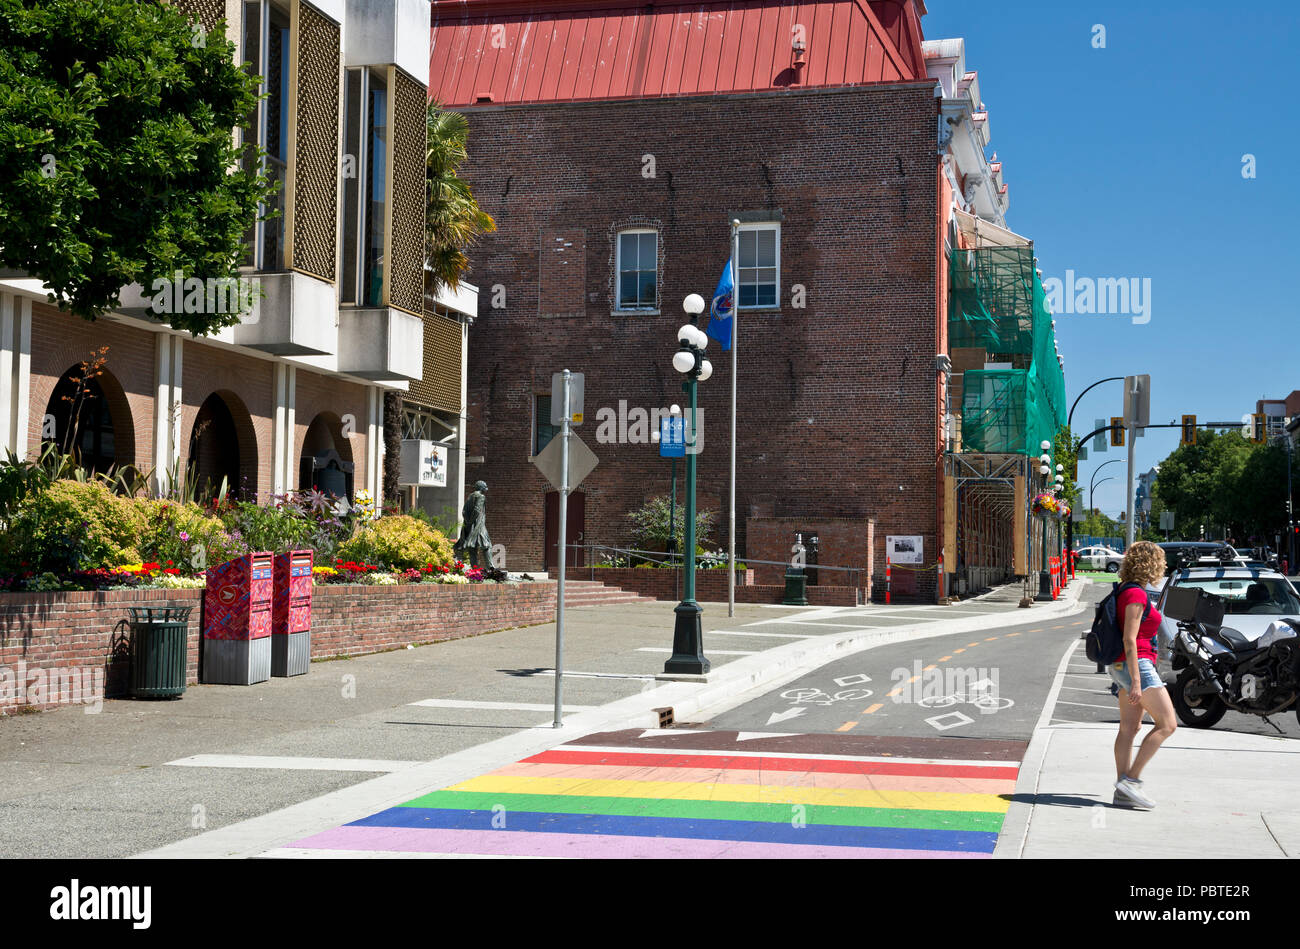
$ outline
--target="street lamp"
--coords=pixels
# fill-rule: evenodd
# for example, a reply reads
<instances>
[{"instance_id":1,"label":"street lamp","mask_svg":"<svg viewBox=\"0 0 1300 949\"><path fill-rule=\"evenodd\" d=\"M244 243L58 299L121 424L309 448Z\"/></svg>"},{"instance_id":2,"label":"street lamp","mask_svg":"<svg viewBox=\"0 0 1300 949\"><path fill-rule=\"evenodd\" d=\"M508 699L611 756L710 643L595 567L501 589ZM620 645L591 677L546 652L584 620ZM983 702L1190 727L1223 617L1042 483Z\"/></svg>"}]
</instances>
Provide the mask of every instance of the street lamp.
<instances>
[{"instance_id":1,"label":"street lamp","mask_svg":"<svg viewBox=\"0 0 1300 949\"><path fill-rule=\"evenodd\" d=\"M1041 601L1052 601L1050 572L1048 564L1048 523L1045 515L1041 518L1042 524L1042 555L1040 575L1040 588L1036 600ZM1052 446L1048 440L1043 440L1039 445L1043 453L1039 459L1040 463L1039 472L1044 480L1044 492L1047 491L1049 480L1053 472L1051 456L1049 452Z\"/></svg>"},{"instance_id":2,"label":"street lamp","mask_svg":"<svg viewBox=\"0 0 1300 949\"><path fill-rule=\"evenodd\" d=\"M681 388L689 397L689 417L686 423L686 481L684 574L683 599L675 609L673 653L663 669L666 674L689 674L702 675L710 671L711 665L703 653L701 618L702 610L695 598L696 457L698 433L697 414L697 389L699 381L708 379L712 372L711 363L703 357L708 342L706 334L697 325L699 315L704 311L705 302L699 294L689 294L683 302L683 308L690 318L690 322L680 327L677 334L679 348L672 358L673 367L687 377Z\"/></svg>"}]
</instances>

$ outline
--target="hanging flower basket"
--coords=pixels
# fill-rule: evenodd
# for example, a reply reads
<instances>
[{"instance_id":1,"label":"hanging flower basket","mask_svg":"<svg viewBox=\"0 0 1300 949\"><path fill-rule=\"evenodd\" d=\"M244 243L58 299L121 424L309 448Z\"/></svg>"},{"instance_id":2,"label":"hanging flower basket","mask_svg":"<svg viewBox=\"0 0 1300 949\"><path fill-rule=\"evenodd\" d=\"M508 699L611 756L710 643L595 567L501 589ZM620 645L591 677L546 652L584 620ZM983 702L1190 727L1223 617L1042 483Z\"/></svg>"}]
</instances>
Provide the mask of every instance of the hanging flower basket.
<instances>
[{"instance_id":1,"label":"hanging flower basket","mask_svg":"<svg viewBox=\"0 0 1300 949\"><path fill-rule=\"evenodd\" d=\"M1039 493L1032 499L1031 510L1035 515L1059 519L1069 517L1071 510L1068 504L1054 495L1046 493Z\"/></svg>"}]
</instances>

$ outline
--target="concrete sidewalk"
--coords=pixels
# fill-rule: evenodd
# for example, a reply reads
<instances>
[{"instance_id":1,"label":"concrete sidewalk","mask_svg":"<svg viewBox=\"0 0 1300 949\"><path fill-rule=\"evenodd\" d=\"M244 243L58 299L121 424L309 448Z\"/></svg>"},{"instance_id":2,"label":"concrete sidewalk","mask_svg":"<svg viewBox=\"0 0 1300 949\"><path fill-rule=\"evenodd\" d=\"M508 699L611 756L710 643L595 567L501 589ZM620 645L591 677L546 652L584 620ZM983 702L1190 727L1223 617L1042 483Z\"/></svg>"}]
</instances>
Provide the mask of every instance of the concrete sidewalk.
<instances>
[{"instance_id":1,"label":"concrete sidewalk","mask_svg":"<svg viewBox=\"0 0 1300 949\"><path fill-rule=\"evenodd\" d=\"M1180 726L1143 771L1144 791L1158 803L1154 810L1142 811L1112 806L1115 771L1113 747L1118 725L1086 722L1050 723L1065 672L1078 644L1073 644L1062 660L1054 686L1024 758L1014 794L994 856L998 858L1247 858L1300 856L1300 815L1295 806L1295 788L1300 785L1300 742L1294 738ZM1135 743L1139 743L1152 726L1147 718Z\"/></svg>"}]
</instances>

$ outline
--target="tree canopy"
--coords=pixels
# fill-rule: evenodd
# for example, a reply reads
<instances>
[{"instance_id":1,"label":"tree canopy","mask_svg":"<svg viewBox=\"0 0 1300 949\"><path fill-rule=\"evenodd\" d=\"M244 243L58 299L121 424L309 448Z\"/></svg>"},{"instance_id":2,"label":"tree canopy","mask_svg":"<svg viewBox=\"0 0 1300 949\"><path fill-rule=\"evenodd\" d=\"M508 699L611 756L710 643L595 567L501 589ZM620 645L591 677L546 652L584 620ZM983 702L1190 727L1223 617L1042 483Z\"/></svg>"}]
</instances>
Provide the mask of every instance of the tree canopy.
<instances>
[{"instance_id":1,"label":"tree canopy","mask_svg":"<svg viewBox=\"0 0 1300 949\"><path fill-rule=\"evenodd\" d=\"M239 169L240 149L232 133L255 109L258 81L234 63L234 47L220 31L206 32L160 0L0 0L0 209L0 267L18 269L42 280L53 290L51 303L90 320L120 305L120 289L137 281L149 289L158 278L236 278L247 233L272 185L264 176ZM238 313L177 313L167 316L172 326L202 335L239 320Z\"/></svg>"}]
</instances>

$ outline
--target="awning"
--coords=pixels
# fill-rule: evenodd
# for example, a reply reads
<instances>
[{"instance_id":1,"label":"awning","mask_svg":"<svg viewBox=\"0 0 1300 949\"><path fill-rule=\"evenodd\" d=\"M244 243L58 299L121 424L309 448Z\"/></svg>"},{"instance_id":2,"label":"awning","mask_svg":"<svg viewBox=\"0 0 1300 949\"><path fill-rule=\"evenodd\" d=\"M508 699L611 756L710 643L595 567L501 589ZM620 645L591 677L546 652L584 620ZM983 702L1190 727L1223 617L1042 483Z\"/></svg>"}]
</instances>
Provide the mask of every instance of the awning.
<instances>
[{"instance_id":1,"label":"awning","mask_svg":"<svg viewBox=\"0 0 1300 949\"><path fill-rule=\"evenodd\" d=\"M973 244L975 248L991 246L1017 247L1030 246L1031 241L1009 230L979 218L954 207L953 212L959 229Z\"/></svg>"}]
</instances>

